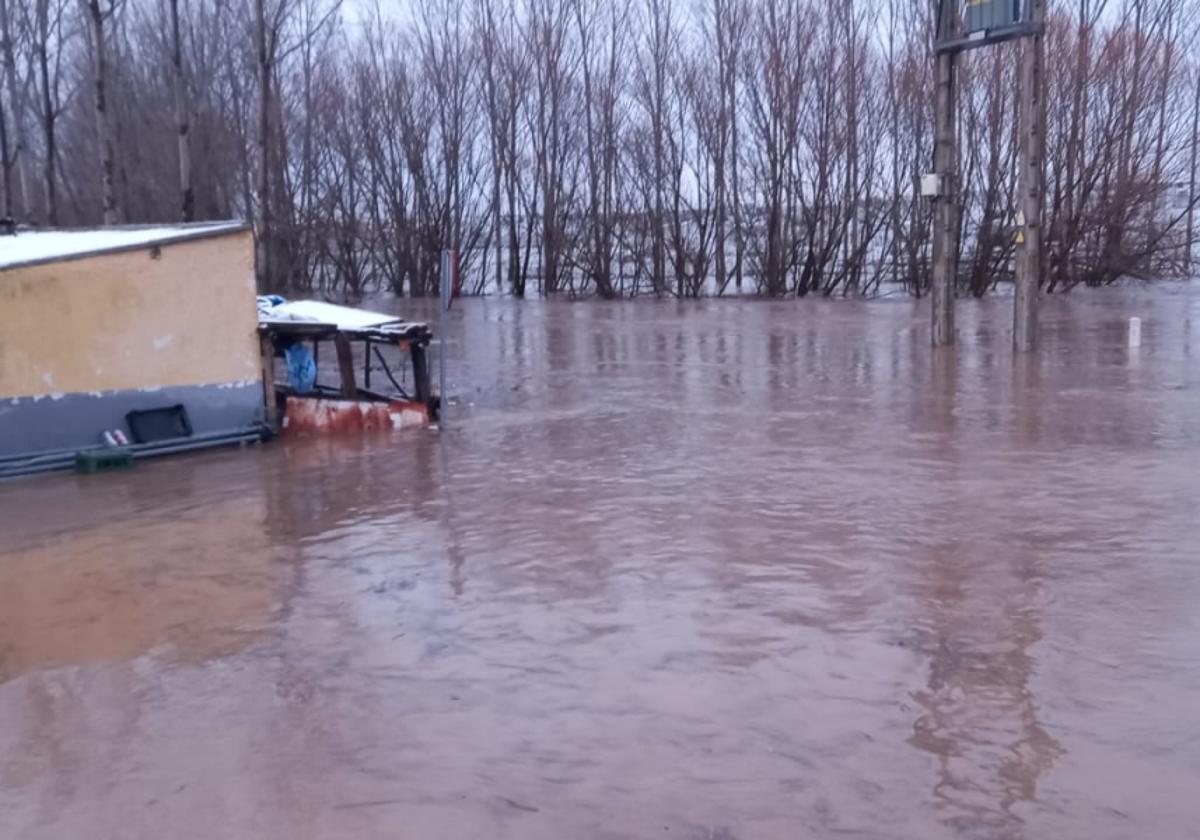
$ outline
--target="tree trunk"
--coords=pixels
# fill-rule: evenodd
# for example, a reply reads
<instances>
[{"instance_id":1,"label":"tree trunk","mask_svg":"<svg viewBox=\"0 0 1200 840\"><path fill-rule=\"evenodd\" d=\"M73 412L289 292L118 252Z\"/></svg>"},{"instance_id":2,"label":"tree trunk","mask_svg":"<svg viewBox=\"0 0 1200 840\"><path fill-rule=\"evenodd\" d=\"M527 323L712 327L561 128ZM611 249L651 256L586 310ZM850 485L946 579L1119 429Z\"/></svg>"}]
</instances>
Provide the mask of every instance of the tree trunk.
<instances>
[{"instance_id":1,"label":"tree trunk","mask_svg":"<svg viewBox=\"0 0 1200 840\"><path fill-rule=\"evenodd\" d=\"M1188 187L1188 201L1186 221L1186 266L1190 270L1194 261L1194 246L1195 242L1194 213L1197 200L1197 154L1200 141L1200 74L1193 82L1194 91L1191 126Z\"/></svg>"},{"instance_id":2,"label":"tree trunk","mask_svg":"<svg viewBox=\"0 0 1200 840\"><path fill-rule=\"evenodd\" d=\"M260 164L258 188L260 209L258 240L258 270L260 289L266 290L270 288L272 279L271 252L272 224L270 186L270 112L269 107L271 70L268 55L264 0L255 0L257 63L259 87L258 139Z\"/></svg>"},{"instance_id":3,"label":"tree trunk","mask_svg":"<svg viewBox=\"0 0 1200 840\"><path fill-rule=\"evenodd\" d=\"M56 171L57 155L57 142L55 124L57 116L56 105L53 98L49 72L50 59L48 47L49 35L49 15L48 0L39 0L37 8L38 47L37 51L38 71L41 84L42 112L42 124L44 151L43 181L45 192L47 226L58 226L57 179Z\"/></svg>"},{"instance_id":4,"label":"tree trunk","mask_svg":"<svg viewBox=\"0 0 1200 840\"><path fill-rule=\"evenodd\" d=\"M25 129L25 110L23 106L24 99L19 94L12 26L8 10L8 0L0 0L0 60L3 66L4 82L12 124L8 127L8 148L4 154L5 193L6 197L5 215L11 217L28 214L28 183Z\"/></svg>"},{"instance_id":5,"label":"tree trunk","mask_svg":"<svg viewBox=\"0 0 1200 840\"><path fill-rule=\"evenodd\" d=\"M4 194L4 203L0 213L5 219L11 219L13 211L13 183L11 161L9 153L9 146L7 120L3 107L0 107L0 173L2 173L2 186Z\"/></svg>"},{"instance_id":6,"label":"tree trunk","mask_svg":"<svg viewBox=\"0 0 1200 840\"><path fill-rule=\"evenodd\" d=\"M178 7L179 0L169 0L171 33L173 88L179 167L180 207L182 221L189 222L194 219L194 196L191 171L190 130L182 54Z\"/></svg>"},{"instance_id":7,"label":"tree trunk","mask_svg":"<svg viewBox=\"0 0 1200 840\"><path fill-rule=\"evenodd\" d=\"M100 163L102 182L103 225L113 225L119 221L119 213L115 190L115 168L112 123L107 112L107 66L106 43L104 21L112 12L106 13L101 9L99 0L81 0L91 28L93 41L94 102L100 151Z\"/></svg>"}]
</instances>

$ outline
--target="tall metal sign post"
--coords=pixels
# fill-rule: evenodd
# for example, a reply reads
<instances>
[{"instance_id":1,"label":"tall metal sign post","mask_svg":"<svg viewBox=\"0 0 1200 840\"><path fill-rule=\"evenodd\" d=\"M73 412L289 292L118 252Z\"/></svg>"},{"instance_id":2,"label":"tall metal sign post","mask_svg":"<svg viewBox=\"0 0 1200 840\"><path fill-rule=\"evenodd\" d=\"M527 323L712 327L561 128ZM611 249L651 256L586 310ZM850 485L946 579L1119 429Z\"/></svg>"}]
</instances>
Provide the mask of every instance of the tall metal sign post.
<instances>
[{"instance_id":1,"label":"tall metal sign post","mask_svg":"<svg viewBox=\"0 0 1200 840\"><path fill-rule=\"evenodd\" d=\"M1027 351L1036 347L1038 293L1041 264L1041 222L1044 187L1044 140L1045 106L1044 52L1045 0L967 0L960 15L959 0L935 0L935 122L934 173L921 178L921 194L934 199L931 287L932 319L932 344L936 347L954 343L954 304L959 218L957 127L957 57L965 50L1024 38L1020 69L1020 145L1017 246L1015 270L1014 350Z\"/></svg>"},{"instance_id":2,"label":"tall metal sign post","mask_svg":"<svg viewBox=\"0 0 1200 840\"><path fill-rule=\"evenodd\" d=\"M448 403L447 390L447 348L448 344L447 323L447 315L452 300L455 265L454 252L448 249L441 252L440 273L439 357L439 398L438 407L440 428L446 428Z\"/></svg>"}]
</instances>

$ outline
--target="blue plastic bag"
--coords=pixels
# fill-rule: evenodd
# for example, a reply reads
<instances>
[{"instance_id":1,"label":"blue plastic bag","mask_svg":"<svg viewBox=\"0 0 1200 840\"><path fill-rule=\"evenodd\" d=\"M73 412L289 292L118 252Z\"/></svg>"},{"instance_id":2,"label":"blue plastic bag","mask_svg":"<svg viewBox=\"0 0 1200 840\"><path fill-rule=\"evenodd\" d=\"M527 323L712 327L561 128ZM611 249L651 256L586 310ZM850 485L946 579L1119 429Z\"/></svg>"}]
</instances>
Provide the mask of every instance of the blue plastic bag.
<instances>
[{"instance_id":1,"label":"blue plastic bag","mask_svg":"<svg viewBox=\"0 0 1200 840\"><path fill-rule=\"evenodd\" d=\"M296 393L304 394L312 391L316 381L317 369L313 354L307 345L300 343L294 343L285 350L285 359L289 384Z\"/></svg>"}]
</instances>

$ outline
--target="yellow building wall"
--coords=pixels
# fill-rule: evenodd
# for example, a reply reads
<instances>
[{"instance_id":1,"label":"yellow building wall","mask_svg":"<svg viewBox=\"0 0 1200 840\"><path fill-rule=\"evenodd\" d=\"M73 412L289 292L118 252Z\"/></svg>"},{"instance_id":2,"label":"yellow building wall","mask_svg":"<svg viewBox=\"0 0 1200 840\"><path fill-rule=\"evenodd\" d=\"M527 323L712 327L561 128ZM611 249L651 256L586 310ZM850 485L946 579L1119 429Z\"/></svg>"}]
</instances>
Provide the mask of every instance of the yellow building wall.
<instances>
[{"instance_id":1,"label":"yellow building wall","mask_svg":"<svg viewBox=\"0 0 1200 840\"><path fill-rule=\"evenodd\" d=\"M0 398L192 385L228 384L260 378L252 233L241 231L184 242L0 271Z\"/></svg>"}]
</instances>

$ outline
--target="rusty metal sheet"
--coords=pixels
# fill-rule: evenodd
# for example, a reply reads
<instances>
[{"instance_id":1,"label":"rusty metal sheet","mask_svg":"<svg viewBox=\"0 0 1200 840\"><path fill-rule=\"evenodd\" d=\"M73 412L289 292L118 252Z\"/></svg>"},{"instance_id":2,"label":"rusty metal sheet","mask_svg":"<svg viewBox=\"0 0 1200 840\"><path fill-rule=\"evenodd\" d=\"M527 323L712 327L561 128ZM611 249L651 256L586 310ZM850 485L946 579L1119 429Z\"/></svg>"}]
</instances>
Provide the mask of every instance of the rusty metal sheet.
<instances>
[{"instance_id":1,"label":"rusty metal sheet","mask_svg":"<svg viewBox=\"0 0 1200 840\"><path fill-rule=\"evenodd\" d=\"M387 402L376 402L357 400L336 400L289 396L286 401L282 428L286 435L351 431L380 431L428 425L429 420L428 408L422 403L398 400Z\"/></svg>"}]
</instances>

